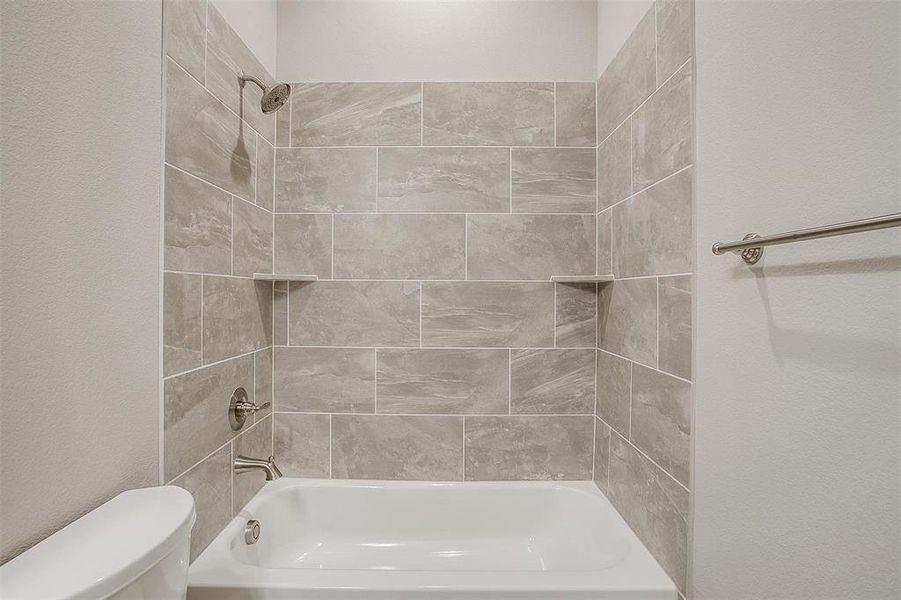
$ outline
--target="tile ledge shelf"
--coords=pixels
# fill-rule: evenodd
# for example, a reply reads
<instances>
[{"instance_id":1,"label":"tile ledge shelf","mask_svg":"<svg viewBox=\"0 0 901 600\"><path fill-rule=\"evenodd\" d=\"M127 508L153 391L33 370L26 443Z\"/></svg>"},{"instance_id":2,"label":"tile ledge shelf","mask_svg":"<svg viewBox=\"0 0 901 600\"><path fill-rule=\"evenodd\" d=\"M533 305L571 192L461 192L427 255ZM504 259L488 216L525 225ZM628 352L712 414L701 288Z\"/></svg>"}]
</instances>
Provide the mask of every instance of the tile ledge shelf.
<instances>
[{"instance_id":1,"label":"tile ledge shelf","mask_svg":"<svg viewBox=\"0 0 901 600\"><path fill-rule=\"evenodd\" d=\"M551 276L550 281L557 283L602 283L611 282L615 279L613 274L604 274L602 275L574 276Z\"/></svg>"},{"instance_id":2,"label":"tile ledge shelf","mask_svg":"<svg viewBox=\"0 0 901 600\"><path fill-rule=\"evenodd\" d=\"M290 274L268 273L253 273L253 280L260 281L278 281L309 282L318 281L318 276L309 274Z\"/></svg>"}]
</instances>

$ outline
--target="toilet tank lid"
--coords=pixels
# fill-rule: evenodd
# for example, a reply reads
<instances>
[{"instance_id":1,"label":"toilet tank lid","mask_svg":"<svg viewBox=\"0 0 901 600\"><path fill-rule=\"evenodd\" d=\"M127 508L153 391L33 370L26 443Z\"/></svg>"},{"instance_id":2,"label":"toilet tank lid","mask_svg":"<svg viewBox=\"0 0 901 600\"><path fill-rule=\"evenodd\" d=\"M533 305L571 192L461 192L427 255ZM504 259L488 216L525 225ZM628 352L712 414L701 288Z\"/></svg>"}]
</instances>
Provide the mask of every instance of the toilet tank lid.
<instances>
[{"instance_id":1,"label":"toilet tank lid","mask_svg":"<svg viewBox=\"0 0 901 600\"><path fill-rule=\"evenodd\" d=\"M191 494L181 488L172 485L125 491L0 567L0 598L32 599L61 598L104 598L126 586L161 560L189 534L195 518L194 503Z\"/></svg>"}]
</instances>

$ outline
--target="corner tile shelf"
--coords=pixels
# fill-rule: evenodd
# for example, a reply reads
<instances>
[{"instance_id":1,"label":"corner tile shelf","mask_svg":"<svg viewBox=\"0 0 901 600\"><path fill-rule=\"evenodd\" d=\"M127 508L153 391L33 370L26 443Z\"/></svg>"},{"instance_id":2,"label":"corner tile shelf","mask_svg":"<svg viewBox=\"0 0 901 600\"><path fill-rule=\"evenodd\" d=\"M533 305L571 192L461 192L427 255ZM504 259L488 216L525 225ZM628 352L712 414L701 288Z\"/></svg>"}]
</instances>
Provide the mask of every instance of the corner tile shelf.
<instances>
[{"instance_id":1,"label":"corner tile shelf","mask_svg":"<svg viewBox=\"0 0 901 600\"><path fill-rule=\"evenodd\" d=\"M604 274L602 275L574 276L551 276L550 281L557 283L606 283L614 281L614 274Z\"/></svg>"},{"instance_id":2,"label":"corner tile shelf","mask_svg":"<svg viewBox=\"0 0 901 600\"><path fill-rule=\"evenodd\" d=\"M301 282L309 282L318 281L318 276L309 274L295 274L263 273L253 273L253 279L257 281L278 281Z\"/></svg>"}]
</instances>

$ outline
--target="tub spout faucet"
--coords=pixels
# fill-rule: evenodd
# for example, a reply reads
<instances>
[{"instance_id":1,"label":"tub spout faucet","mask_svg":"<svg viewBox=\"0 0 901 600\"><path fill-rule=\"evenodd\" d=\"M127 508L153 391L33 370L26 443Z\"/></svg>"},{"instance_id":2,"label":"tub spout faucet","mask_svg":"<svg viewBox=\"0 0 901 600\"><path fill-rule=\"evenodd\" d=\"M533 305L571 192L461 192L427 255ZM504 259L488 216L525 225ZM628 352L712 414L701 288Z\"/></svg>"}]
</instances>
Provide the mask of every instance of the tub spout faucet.
<instances>
[{"instance_id":1,"label":"tub spout faucet","mask_svg":"<svg viewBox=\"0 0 901 600\"><path fill-rule=\"evenodd\" d=\"M274 456L271 456L267 459L257 459L240 455L236 457L234 464L234 473L242 473L258 469L264 471L266 476L266 481L272 481L282 477L282 473L276 465L274 460Z\"/></svg>"}]
</instances>

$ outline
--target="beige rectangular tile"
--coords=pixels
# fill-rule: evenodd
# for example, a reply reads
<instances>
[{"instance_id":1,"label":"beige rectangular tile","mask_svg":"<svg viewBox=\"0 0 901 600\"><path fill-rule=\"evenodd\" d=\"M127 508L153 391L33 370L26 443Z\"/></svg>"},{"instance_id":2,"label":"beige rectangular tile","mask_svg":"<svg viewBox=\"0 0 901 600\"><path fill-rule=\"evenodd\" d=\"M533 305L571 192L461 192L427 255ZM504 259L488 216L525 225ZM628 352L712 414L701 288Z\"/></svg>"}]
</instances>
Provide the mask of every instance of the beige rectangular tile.
<instances>
[{"instance_id":1,"label":"beige rectangular tile","mask_svg":"<svg viewBox=\"0 0 901 600\"><path fill-rule=\"evenodd\" d=\"M327 214L276 214L274 218L275 225L274 234L274 272L288 274L309 274L316 275L321 279L330 279L332 275L332 216Z\"/></svg>"},{"instance_id":2,"label":"beige rectangular tile","mask_svg":"<svg viewBox=\"0 0 901 600\"><path fill-rule=\"evenodd\" d=\"M465 432L465 480L591 480L594 425L594 416L502 416L466 417Z\"/></svg>"},{"instance_id":3,"label":"beige rectangular tile","mask_svg":"<svg viewBox=\"0 0 901 600\"><path fill-rule=\"evenodd\" d=\"M273 344L278 345L288 345L288 283L285 281L277 281L273 283Z\"/></svg>"},{"instance_id":4,"label":"beige rectangular tile","mask_svg":"<svg viewBox=\"0 0 901 600\"><path fill-rule=\"evenodd\" d=\"M693 0L656 0L657 35L657 82L664 82L677 68L690 58L693 52L693 17L692 12Z\"/></svg>"},{"instance_id":5,"label":"beige rectangular tile","mask_svg":"<svg viewBox=\"0 0 901 600\"><path fill-rule=\"evenodd\" d=\"M595 213L597 209L596 194L596 172L595 149L585 148L524 149L514 148L512 152L512 212L529 213Z\"/></svg>"},{"instance_id":6,"label":"beige rectangular tile","mask_svg":"<svg viewBox=\"0 0 901 600\"><path fill-rule=\"evenodd\" d=\"M285 477L330 478L329 454L330 450L330 414L275 413L274 418L274 453L277 458L277 463Z\"/></svg>"},{"instance_id":7,"label":"beige rectangular tile","mask_svg":"<svg viewBox=\"0 0 901 600\"><path fill-rule=\"evenodd\" d=\"M595 398L595 349L529 349L525 350L513 350L511 356L511 414L593 414Z\"/></svg>"},{"instance_id":8,"label":"beige rectangular tile","mask_svg":"<svg viewBox=\"0 0 901 600\"><path fill-rule=\"evenodd\" d=\"M596 87L594 82L557 82L555 88L556 100L555 104L556 116L556 146L575 146L594 147L596 143Z\"/></svg>"},{"instance_id":9,"label":"beige rectangular tile","mask_svg":"<svg viewBox=\"0 0 901 600\"><path fill-rule=\"evenodd\" d=\"M510 151L505 148L441 148L413 147L409 148L380 148L378 159L378 207L380 211L459 212L508 212L510 205Z\"/></svg>"},{"instance_id":10,"label":"beige rectangular tile","mask_svg":"<svg viewBox=\"0 0 901 600\"><path fill-rule=\"evenodd\" d=\"M626 360L599 349L597 353L597 368L596 372L597 392L596 414L628 440L630 434L631 410L632 363Z\"/></svg>"},{"instance_id":11,"label":"beige rectangular tile","mask_svg":"<svg viewBox=\"0 0 901 600\"><path fill-rule=\"evenodd\" d=\"M273 78L217 10L213 1L208 4L207 21L206 70L206 87L232 111L239 115L257 131L263 135L272 143L275 138L275 114L263 114L260 104L262 92L259 87L251 83L241 84L238 77L241 73L255 76L268 86L274 83Z\"/></svg>"},{"instance_id":12,"label":"beige rectangular tile","mask_svg":"<svg viewBox=\"0 0 901 600\"><path fill-rule=\"evenodd\" d=\"M509 354L508 350L464 349L417 349L401 350L379 349L377 357L377 413L422 414L506 414L508 410L509 391L508 386L509 379L508 368Z\"/></svg>"},{"instance_id":13,"label":"beige rectangular tile","mask_svg":"<svg viewBox=\"0 0 901 600\"><path fill-rule=\"evenodd\" d=\"M230 427L226 416L232 394L236 388L243 387L247 391L249 400L254 401L253 356L244 356L173 377L164 381L164 462L165 480L171 480L233 438L235 434Z\"/></svg>"},{"instance_id":14,"label":"beige rectangular tile","mask_svg":"<svg viewBox=\"0 0 901 600\"><path fill-rule=\"evenodd\" d=\"M199 83L173 62L169 61L167 70L165 136L165 161L216 185L247 200L253 200L256 158L255 132L211 94Z\"/></svg>"},{"instance_id":15,"label":"beige rectangular tile","mask_svg":"<svg viewBox=\"0 0 901 600\"><path fill-rule=\"evenodd\" d=\"M166 0L163 7L166 48L167 55L180 65L195 78L202 82L204 78L206 11L206 0Z\"/></svg>"},{"instance_id":16,"label":"beige rectangular tile","mask_svg":"<svg viewBox=\"0 0 901 600\"><path fill-rule=\"evenodd\" d=\"M613 208L613 272L619 277L691 272L693 263L694 246L692 222L692 169L687 169L645 190Z\"/></svg>"},{"instance_id":17,"label":"beige rectangular tile","mask_svg":"<svg viewBox=\"0 0 901 600\"><path fill-rule=\"evenodd\" d=\"M532 82L528 83L503 82L499 83L425 83L423 89L423 137L425 145L466 145L491 146L526 145L554 146L554 96L553 83Z\"/></svg>"},{"instance_id":18,"label":"beige rectangular tile","mask_svg":"<svg viewBox=\"0 0 901 600\"><path fill-rule=\"evenodd\" d=\"M624 122L608 137L600 143L597 149L597 172L598 206L600 211L626 198L632 194L631 151L631 136L632 120L628 119Z\"/></svg>"},{"instance_id":19,"label":"beige rectangular tile","mask_svg":"<svg viewBox=\"0 0 901 600\"><path fill-rule=\"evenodd\" d=\"M251 276L255 273L267 273L272 272L272 265L273 221L271 212L245 201L234 199L233 204L233 225L234 229L233 250L233 274L241 276Z\"/></svg>"},{"instance_id":20,"label":"beige rectangular tile","mask_svg":"<svg viewBox=\"0 0 901 600\"><path fill-rule=\"evenodd\" d=\"M228 444L175 480L170 483L183 488L192 494L195 503L196 519L191 530L190 549L190 560L194 560L232 519L232 446Z\"/></svg>"},{"instance_id":21,"label":"beige rectangular tile","mask_svg":"<svg viewBox=\"0 0 901 600\"><path fill-rule=\"evenodd\" d=\"M390 479L445 481L459 481L463 479L463 416L334 415L332 419L332 477L356 479Z\"/></svg>"},{"instance_id":22,"label":"beige rectangular tile","mask_svg":"<svg viewBox=\"0 0 901 600\"><path fill-rule=\"evenodd\" d=\"M395 145L420 145L421 102L420 83L303 83L295 86L292 96L291 140L292 146Z\"/></svg>"},{"instance_id":23,"label":"beige rectangular tile","mask_svg":"<svg viewBox=\"0 0 901 600\"><path fill-rule=\"evenodd\" d=\"M606 493L608 486L608 471L610 448L610 439L612 435L610 428L599 419L595 419L594 458L594 467L593 479L595 483L602 491Z\"/></svg>"},{"instance_id":24,"label":"beige rectangular tile","mask_svg":"<svg viewBox=\"0 0 901 600\"><path fill-rule=\"evenodd\" d=\"M453 282L449 283L424 283L422 302L422 341L424 346L483 347L548 347L553 345L554 327L554 283Z\"/></svg>"},{"instance_id":25,"label":"beige rectangular tile","mask_svg":"<svg viewBox=\"0 0 901 600\"><path fill-rule=\"evenodd\" d=\"M466 228L464 215L382 214L378 215L335 215L334 220L334 277L341 279L463 279L465 272L464 256L465 250Z\"/></svg>"},{"instance_id":26,"label":"beige rectangular tile","mask_svg":"<svg viewBox=\"0 0 901 600\"><path fill-rule=\"evenodd\" d=\"M419 310L420 294L419 283L407 282L335 282L321 281L314 284L290 284L290 344L295 345L336 346L419 346Z\"/></svg>"},{"instance_id":27,"label":"beige rectangular tile","mask_svg":"<svg viewBox=\"0 0 901 600\"><path fill-rule=\"evenodd\" d=\"M231 267L231 240L232 234L231 211L232 196L196 178L167 166L165 170L164 227L164 263L166 269L186 271L229 274Z\"/></svg>"},{"instance_id":28,"label":"beige rectangular tile","mask_svg":"<svg viewBox=\"0 0 901 600\"><path fill-rule=\"evenodd\" d=\"M164 375L169 375L201 366L201 276L170 273L164 273L163 312L164 349L163 354Z\"/></svg>"},{"instance_id":29,"label":"beige rectangular tile","mask_svg":"<svg viewBox=\"0 0 901 600\"><path fill-rule=\"evenodd\" d=\"M275 208L277 212L355 212L376 210L376 148L307 148L289 149L278 148L276 152L275 169Z\"/></svg>"},{"instance_id":30,"label":"beige rectangular tile","mask_svg":"<svg viewBox=\"0 0 901 600\"><path fill-rule=\"evenodd\" d=\"M598 347L623 357L654 367L657 363L657 286L655 278L619 280L599 286L598 303Z\"/></svg>"},{"instance_id":31,"label":"beige rectangular tile","mask_svg":"<svg viewBox=\"0 0 901 600\"><path fill-rule=\"evenodd\" d=\"M210 276L204 276L203 285L203 358L205 364L217 361L271 345L272 317L272 286L270 282L256 282L250 279L244 279Z\"/></svg>"},{"instance_id":32,"label":"beige rectangular tile","mask_svg":"<svg viewBox=\"0 0 901 600\"><path fill-rule=\"evenodd\" d=\"M559 284L555 285L556 303L556 317L555 338L557 347L596 347L597 318L597 293L596 284Z\"/></svg>"},{"instance_id":33,"label":"beige rectangular tile","mask_svg":"<svg viewBox=\"0 0 901 600\"><path fill-rule=\"evenodd\" d=\"M659 369L686 379L692 379L692 309L691 276L659 278Z\"/></svg>"},{"instance_id":34,"label":"beige rectangular tile","mask_svg":"<svg viewBox=\"0 0 901 600\"><path fill-rule=\"evenodd\" d=\"M274 171L275 149L266 139L259 135L257 138L257 160L256 203L259 206L272 212L274 204Z\"/></svg>"},{"instance_id":35,"label":"beige rectangular tile","mask_svg":"<svg viewBox=\"0 0 901 600\"><path fill-rule=\"evenodd\" d=\"M598 129L598 139L603 140L633 111L654 91L656 84L656 40L654 8L652 6L633 31L616 56L605 69L597 83Z\"/></svg>"},{"instance_id":36,"label":"beige rectangular tile","mask_svg":"<svg viewBox=\"0 0 901 600\"><path fill-rule=\"evenodd\" d=\"M595 273L596 233L595 215L467 215L467 278L473 279L518 280L526 279L547 280L554 275L587 275Z\"/></svg>"},{"instance_id":37,"label":"beige rectangular tile","mask_svg":"<svg viewBox=\"0 0 901 600\"><path fill-rule=\"evenodd\" d=\"M269 347L259 351L254 354L254 375L255 395L258 406L262 406L268 402L271 406L273 399L273 348ZM270 408L265 408L254 414L254 421L259 421L272 413L272 409L270 405Z\"/></svg>"},{"instance_id":38,"label":"beige rectangular tile","mask_svg":"<svg viewBox=\"0 0 901 600\"><path fill-rule=\"evenodd\" d=\"M636 111L632 119L632 168L634 189L639 190L692 163L692 88L691 65L687 64L659 89L654 94L649 100Z\"/></svg>"},{"instance_id":39,"label":"beige rectangular tile","mask_svg":"<svg viewBox=\"0 0 901 600\"><path fill-rule=\"evenodd\" d=\"M265 459L273 455L272 436L272 416L270 415L250 426L246 425L240 434L233 442L235 456ZM234 503L233 510L236 515L266 483L265 474L259 470L255 470L242 473L234 473Z\"/></svg>"},{"instance_id":40,"label":"beige rectangular tile","mask_svg":"<svg viewBox=\"0 0 901 600\"><path fill-rule=\"evenodd\" d=\"M659 372L634 364L632 379L632 404L631 441L654 461L687 487L689 480L690 439L691 433L691 384Z\"/></svg>"},{"instance_id":41,"label":"beige rectangular tile","mask_svg":"<svg viewBox=\"0 0 901 600\"><path fill-rule=\"evenodd\" d=\"M607 496L654 557L681 590L686 590L686 577L689 506L689 493L642 455L618 435L613 434L611 440L608 490Z\"/></svg>"},{"instance_id":42,"label":"beige rectangular tile","mask_svg":"<svg viewBox=\"0 0 901 600\"><path fill-rule=\"evenodd\" d=\"M597 214L597 274L613 274L613 209L609 209Z\"/></svg>"},{"instance_id":43,"label":"beige rectangular tile","mask_svg":"<svg viewBox=\"0 0 901 600\"><path fill-rule=\"evenodd\" d=\"M368 348L275 348L274 388L277 411L302 412L338 412L371 413L375 408L375 350Z\"/></svg>"}]
</instances>

